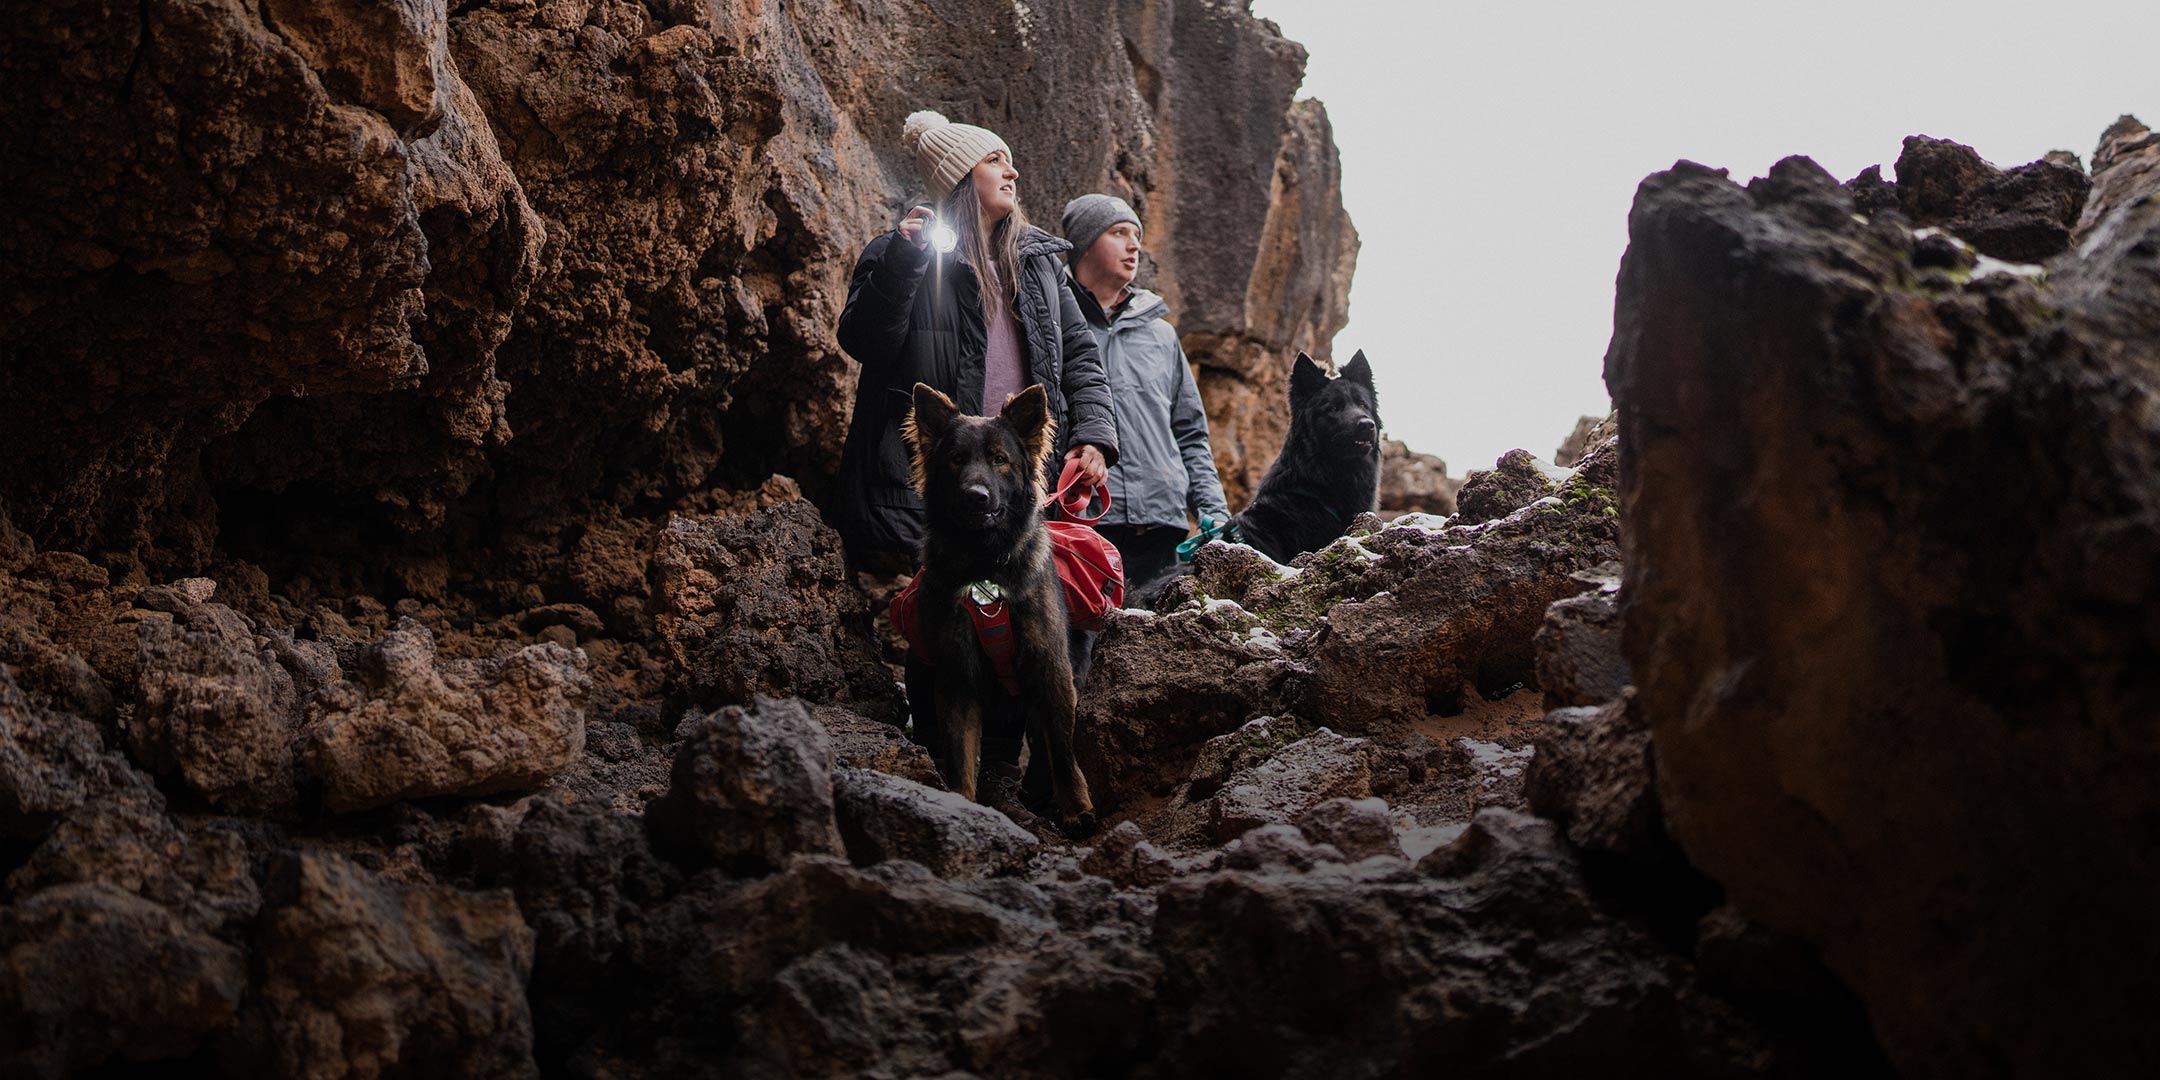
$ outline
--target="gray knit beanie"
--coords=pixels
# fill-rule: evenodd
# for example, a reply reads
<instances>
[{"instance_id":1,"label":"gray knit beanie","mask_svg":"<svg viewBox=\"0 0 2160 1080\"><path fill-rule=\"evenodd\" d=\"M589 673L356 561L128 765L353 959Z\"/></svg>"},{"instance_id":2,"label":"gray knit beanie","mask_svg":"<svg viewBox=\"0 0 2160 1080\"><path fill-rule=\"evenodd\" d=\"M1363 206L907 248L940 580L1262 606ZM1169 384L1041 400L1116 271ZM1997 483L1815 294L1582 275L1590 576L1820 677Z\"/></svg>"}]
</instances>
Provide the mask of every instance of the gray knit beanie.
<instances>
[{"instance_id":1,"label":"gray knit beanie","mask_svg":"<svg viewBox=\"0 0 2160 1080\"><path fill-rule=\"evenodd\" d=\"M903 143L916 157L931 199L942 199L978 164L993 152L1002 150L1011 159L1010 147L995 133L977 126L953 123L941 114L929 109L909 114L904 123Z\"/></svg>"},{"instance_id":2,"label":"gray knit beanie","mask_svg":"<svg viewBox=\"0 0 2160 1080\"><path fill-rule=\"evenodd\" d=\"M1077 260L1109 228L1122 222L1129 222L1139 229L1141 224L1133 209L1122 199L1107 194L1091 193L1073 199L1065 207L1062 219L1062 230L1066 240L1072 244L1071 258Z\"/></svg>"}]
</instances>

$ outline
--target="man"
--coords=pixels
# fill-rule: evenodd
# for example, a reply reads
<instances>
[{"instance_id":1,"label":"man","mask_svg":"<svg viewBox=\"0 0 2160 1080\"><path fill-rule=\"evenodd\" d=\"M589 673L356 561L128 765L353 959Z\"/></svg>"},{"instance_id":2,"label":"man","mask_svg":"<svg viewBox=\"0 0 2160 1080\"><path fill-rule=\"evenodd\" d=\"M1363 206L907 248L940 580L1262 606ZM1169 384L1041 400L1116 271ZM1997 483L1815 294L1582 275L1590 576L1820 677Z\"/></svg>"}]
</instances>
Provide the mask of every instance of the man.
<instances>
[{"instance_id":1,"label":"man","mask_svg":"<svg viewBox=\"0 0 2160 1080\"><path fill-rule=\"evenodd\" d=\"M1224 521L1230 516L1213 461L1206 416L1191 372L1160 295L1133 287L1141 246L1141 223L1127 202L1105 194L1087 194L1069 202L1062 217L1063 233L1072 246L1073 291L1095 334L1110 387L1120 453L1107 478L1113 506L1097 529L1121 551L1129 589L1154 581L1175 566L1177 547L1190 533L1188 514Z\"/></svg>"}]
</instances>

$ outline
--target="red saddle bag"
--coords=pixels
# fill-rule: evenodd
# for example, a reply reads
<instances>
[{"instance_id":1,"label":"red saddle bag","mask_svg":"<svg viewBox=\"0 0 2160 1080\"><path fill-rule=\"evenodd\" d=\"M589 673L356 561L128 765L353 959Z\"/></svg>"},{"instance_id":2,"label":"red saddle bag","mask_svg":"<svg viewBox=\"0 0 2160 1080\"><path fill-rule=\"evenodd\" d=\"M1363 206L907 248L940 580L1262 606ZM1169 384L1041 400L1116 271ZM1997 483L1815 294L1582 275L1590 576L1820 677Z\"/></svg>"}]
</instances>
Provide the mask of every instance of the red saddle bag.
<instances>
[{"instance_id":1,"label":"red saddle bag","mask_svg":"<svg viewBox=\"0 0 2160 1080\"><path fill-rule=\"evenodd\" d=\"M1111 501L1106 487L1082 486L1078 464L1068 461L1057 488L1045 505L1055 503L1069 520L1048 521L1053 561L1064 595L1070 625L1080 630L1099 631L1109 610L1122 606L1125 591L1121 556L1113 544L1093 527L1108 511ZM1008 611L1001 599L980 603L972 595L964 599L979 640L1010 692L1017 689L1011 676L1012 648ZM922 637L917 578L891 600L889 610L894 625L918 655L927 655ZM1089 503L1099 498L1101 508L1091 515L1086 512Z\"/></svg>"}]
</instances>

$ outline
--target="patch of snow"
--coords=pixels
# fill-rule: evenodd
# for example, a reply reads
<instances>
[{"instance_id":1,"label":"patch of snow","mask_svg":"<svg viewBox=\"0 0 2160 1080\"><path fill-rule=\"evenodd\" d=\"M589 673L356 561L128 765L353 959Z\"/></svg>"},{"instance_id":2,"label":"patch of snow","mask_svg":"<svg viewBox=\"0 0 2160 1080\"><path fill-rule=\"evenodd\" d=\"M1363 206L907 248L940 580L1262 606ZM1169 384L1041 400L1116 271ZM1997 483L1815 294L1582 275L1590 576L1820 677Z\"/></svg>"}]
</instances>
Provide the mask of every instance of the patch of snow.
<instances>
[{"instance_id":1,"label":"patch of snow","mask_svg":"<svg viewBox=\"0 0 2160 1080\"><path fill-rule=\"evenodd\" d=\"M1243 639L1250 645L1269 651L1279 651L1281 647L1280 639L1265 627L1257 625L1246 631Z\"/></svg>"},{"instance_id":2,"label":"patch of snow","mask_svg":"<svg viewBox=\"0 0 2160 1080\"><path fill-rule=\"evenodd\" d=\"M1460 736L1454 743L1469 755L1474 768L1487 775L1484 781L1488 787L1503 778L1510 778L1520 775L1534 753L1534 747L1526 746L1516 750L1511 750L1497 743Z\"/></svg>"},{"instance_id":3,"label":"patch of snow","mask_svg":"<svg viewBox=\"0 0 2160 1080\"><path fill-rule=\"evenodd\" d=\"M1557 466L1533 455L1531 462L1548 481L1557 487L1575 476L1578 470L1574 468Z\"/></svg>"},{"instance_id":4,"label":"patch of snow","mask_svg":"<svg viewBox=\"0 0 2160 1080\"><path fill-rule=\"evenodd\" d=\"M1429 535L1439 534L1449 527L1450 518L1421 512L1415 512L1400 516L1387 524L1386 528L1405 528Z\"/></svg>"},{"instance_id":5,"label":"patch of snow","mask_svg":"<svg viewBox=\"0 0 2160 1080\"><path fill-rule=\"evenodd\" d=\"M1205 603L1203 609L1206 613L1221 615L1231 613L1242 615L1247 614L1243 608L1235 601L1223 598L1210 598Z\"/></svg>"},{"instance_id":6,"label":"patch of snow","mask_svg":"<svg viewBox=\"0 0 2160 1080\"><path fill-rule=\"evenodd\" d=\"M1976 278L1992 274L2002 274L2036 280L2046 277L2046 269L2041 264L2013 263L1978 253L1976 265L1971 275Z\"/></svg>"}]
</instances>

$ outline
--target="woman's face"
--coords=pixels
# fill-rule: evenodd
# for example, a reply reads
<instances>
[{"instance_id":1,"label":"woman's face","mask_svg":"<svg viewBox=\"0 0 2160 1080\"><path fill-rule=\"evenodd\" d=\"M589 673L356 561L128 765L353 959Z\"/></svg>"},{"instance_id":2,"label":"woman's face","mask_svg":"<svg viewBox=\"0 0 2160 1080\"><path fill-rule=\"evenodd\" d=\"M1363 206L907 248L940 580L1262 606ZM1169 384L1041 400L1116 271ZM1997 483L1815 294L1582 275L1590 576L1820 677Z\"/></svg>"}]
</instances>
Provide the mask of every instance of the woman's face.
<instances>
[{"instance_id":1,"label":"woman's face","mask_svg":"<svg viewBox=\"0 0 2160 1080\"><path fill-rule=\"evenodd\" d=\"M1016 182L1019 174L1005 151L999 150L993 152L976 165L972 172L972 181L981 209L984 225L993 225L1007 217L1017 206Z\"/></svg>"}]
</instances>

